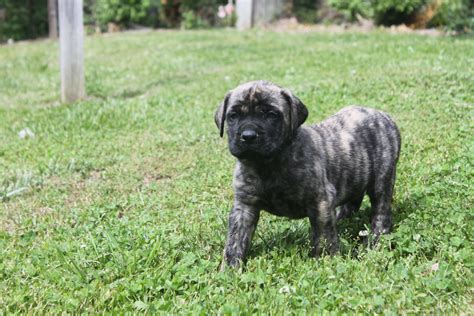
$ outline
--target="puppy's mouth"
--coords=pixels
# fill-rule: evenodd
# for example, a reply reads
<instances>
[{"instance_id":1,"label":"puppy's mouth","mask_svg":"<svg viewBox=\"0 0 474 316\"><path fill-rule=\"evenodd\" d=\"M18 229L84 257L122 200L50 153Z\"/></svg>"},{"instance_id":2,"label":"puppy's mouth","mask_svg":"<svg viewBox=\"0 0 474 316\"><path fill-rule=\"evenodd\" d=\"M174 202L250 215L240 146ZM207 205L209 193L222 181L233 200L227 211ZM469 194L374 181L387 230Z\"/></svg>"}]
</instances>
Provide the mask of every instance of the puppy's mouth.
<instances>
[{"instance_id":1,"label":"puppy's mouth","mask_svg":"<svg viewBox=\"0 0 474 316\"><path fill-rule=\"evenodd\" d=\"M249 150L240 150L237 152L231 152L236 158L246 160L260 160L263 158L265 158L264 155L263 155L257 151L252 150L248 149Z\"/></svg>"},{"instance_id":2,"label":"puppy's mouth","mask_svg":"<svg viewBox=\"0 0 474 316\"><path fill-rule=\"evenodd\" d=\"M271 158L272 154L264 144L260 144L256 143L252 144L244 144L240 143L229 147L232 155L239 159L255 161L258 161L266 159Z\"/></svg>"}]
</instances>

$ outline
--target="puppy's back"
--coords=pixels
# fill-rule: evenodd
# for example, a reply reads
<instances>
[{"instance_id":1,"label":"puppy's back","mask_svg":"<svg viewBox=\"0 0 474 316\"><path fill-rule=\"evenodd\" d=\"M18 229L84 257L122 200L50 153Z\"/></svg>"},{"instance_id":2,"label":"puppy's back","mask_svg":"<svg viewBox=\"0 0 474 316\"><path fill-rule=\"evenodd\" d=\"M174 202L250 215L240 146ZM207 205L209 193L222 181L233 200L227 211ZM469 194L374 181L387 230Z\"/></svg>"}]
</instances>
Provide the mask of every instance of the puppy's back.
<instances>
[{"instance_id":1,"label":"puppy's back","mask_svg":"<svg viewBox=\"0 0 474 316\"><path fill-rule=\"evenodd\" d=\"M359 106L349 106L344 108L332 116L312 127L326 138L328 144L333 142L337 145L340 145L341 149L351 150L360 149L361 146L370 149L379 149L383 151L389 150L385 154L386 158L392 157L398 160L401 142L400 132L395 123L389 115L381 111L375 109Z\"/></svg>"},{"instance_id":2,"label":"puppy's back","mask_svg":"<svg viewBox=\"0 0 474 316\"><path fill-rule=\"evenodd\" d=\"M391 173L395 168L399 156L401 140L399 131L394 121L385 113L374 109L357 106L348 106L320 123L312 126L315 132L316 143L322 153L326 157L328 177L339 192L347 191L347 195L353 191L365 190L381 174Z\"/></svg>"}]
</instances>

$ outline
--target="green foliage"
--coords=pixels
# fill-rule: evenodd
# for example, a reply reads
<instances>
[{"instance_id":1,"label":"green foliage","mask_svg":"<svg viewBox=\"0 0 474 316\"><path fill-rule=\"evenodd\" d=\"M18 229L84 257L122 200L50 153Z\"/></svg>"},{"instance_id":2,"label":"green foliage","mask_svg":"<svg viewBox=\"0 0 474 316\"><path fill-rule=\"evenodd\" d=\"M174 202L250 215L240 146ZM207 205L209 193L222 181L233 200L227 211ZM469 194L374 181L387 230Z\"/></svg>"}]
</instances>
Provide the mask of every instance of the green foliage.
<instances>
[{"instance_id":1,"label":"green foliage","mask_svg":"<svg viewBox=\"0 0 474 316\"><path fill-rule=\"evenodd\" d=\"M465 31L474 30L474 2L467 0L443 0L439 9L437 13L430 22L430 26L443 27L449 30L461 31Z\"/></svg>"},{"instance_id":2,"label":"green foliage","mask_svg":"<svg viewBox=\"0 0 474 316\"><path fill-rule=\"evenodd\" d=\"M217 25L219 26L228 27L233 27L236 25L237 19L237 15L235 11L231 14L231 15L226 17L220 21Z\"/></svg>"},{"instance_id":3,"label":"green foliage","mask_svg":"<svg viewBox=\"0 0 474 316\"><path fill-rule=\"evenodd\" d=\"M181 24L181 28L184 29L199 29L206 28L210 26L208 22L199 16L194 13L194 11L189 10L182 13Z\"/></svg>"},{"instance_id":4,"label":"green foliage","mask_svg":"<svg viewBox=\"0 0 474 316\"><path fill-rule=\"evenodd\" d=\"M204 11L208 10L214 12L216 12L219 5L223 5L227 4L228 0L181 0L181 5L183 9L183 11L191 10L197 12L202 10Z\"/></svg>"},{"instance_id":5,"label":"green foliage","mask_svg":"<svg viewBox=\"0 0 474 316\"><path fill-rule=\"evenodd\" d=\"M328 0L328 4L343 14L348 21L356 21L358 15L359 15L365 18L373 18L374 13L373 4L371 0Z\"/></svg>"},{"instance_id":6,"label":"green foliage","mask_svg":"<svg viewBox=\"0 0 474 316\"><path fill-rule=\"evenodd\" d=\"M474 201L472 169L472 69L467 66L474 57L474 41L467 37L425 37L417 35L355 34L244 32L212 31L125 33L86 38L86 80L88 100L61 106L57 42L45 41L0 47L0 310L5 314L121 314L125 313L174 314L344 314L472 314L474 244L472 208ZM214 124L214 112L226 92L240 83L256 79L269 79L294 91L309 108L308 124L320 121L348 104L361 104L389 112L402 130L402 146L393 205L394 233L384 236L376 249L367 249L357 235L370 220L369 202L365 201L360 212L338 223L343 255L313 260L308 257L309 224L306 220L290 221L262 213L245 270L218 272L226 234L227 217L232 201L232 171L235 162ZM17 133L28 126L36 137L20 139Z\"/></svg>"},{"instance_id":7,"label":"green foliage","mask_svg":"<svg viewBox=\"0 0 474 316\"><path fill-rule=\"evenodd\" d=\"M378 24L385 25L408 24L412 23L415 15L438 0L329 0L328 3L334 8L345 16L348 21L355 21L358 14L365 18L373 19ZM437 13L430 22L428 26L442 26L450 30L463 31L474 29L474 3L469 0L440 0L442 5L437 9Z\"/></svg>"},{"instance_id":8,"label":"green foliage","mask_svg":"<svg viewBox=\"0 0 474 316\"><path fill-rule=\"evenodd\" d=\"M216 13L219 5L227 4L227 0L204 0L198 1L184 0L180 2L179 6L176 6L173 1L168 1L164 4L159 0L97 0L91 11L91 15L103 26L109 22L113 22L127 27L132 24L136 24L152 26L174 26L180 21L181 27L185 29L193 29L206 28L212 25L217 25ZM227 22L232 23L232 19L221 22L225 25Z\"/></svg>"},{"instance_id":9,"label":"green foliage","mask_svg":"<svg viewBox=\"0 0 474 316\"><path fill-rule=\"evenodd\" d=\"M372 0L375 12L375 14L382 14L389 11L393 10L395 12L399 12L408 15L416 11L429 2L429 0Z\"/></svg>"},{"instance_id":10,"label":"green foliage","mask_svg":"<svg viewBox=\"0 0 474 316\"><path fill-rule=\"evenodd\" d=\"M293 13L297 19L300 23L314 23L318 22L318 17L317 2L313 0L293 0Z\"/></svg>"},{"instance_id":11,"label":"green foliage","mask_svg":"<svg viewBox=\"0 0 474 316\"><path fill-rule=\"evenodd\" d=\"M158 25L158 15L150 16L153 11L159 10L160 2L159 0L96 0L94 11L94 15L99 24L103 26L110 22L125 26L130 26L131 24L152 25Z\"/></svg>"},{"instance_id":12,"label":"green foliage","mask_svg":"<svg viewBox=\"0 0 474 316\"><path fill-rule=\"evenodd\" d=\"M6 17L5 21L0 21L0 42L11 38L15 40L26 39L30 39L46 35L48 31L47 0L34 1L22 0L0 0L0 9L5 9Z\"/></svg>"},{"instance_id":13,"label":"green foliage","mask_svg":"<svg viewBox=\"0 0 474 316\"><path fill-rule=\"evenodd\" d=\"M374 19L377 24L387 25L407 23L411 19L413 14L423 7L430 0L329 0L329 4L344 15L349 21L355 21L358 14L359 15L365 18Z\"/></svg>"},{"instance_id":14,"label":"green foliage","mask_svg":"<svg viewBox=\"0 0 474 316\"><path fill-rule=\"evenodd\" d=\"M401 24L409 22L415 13L417 12L430 2L432 0L373 0L373 6L374 18L376 23L384 25L394 25Z\"/></svg>"},{"instance_id":15,"label":"green foliage","mask_svg":"<svg viewBox=\"0 0 474 316\"><path fill-rule=\"evenodd\" d=\"M182 0L181 2L180 11L182 16L182 20L181 27L187 29L198 28L202 28L217 25L218 23L217 16L216 16L219 5L223 5L227 4L227 0Z\"/></svg>"}]
</instances>

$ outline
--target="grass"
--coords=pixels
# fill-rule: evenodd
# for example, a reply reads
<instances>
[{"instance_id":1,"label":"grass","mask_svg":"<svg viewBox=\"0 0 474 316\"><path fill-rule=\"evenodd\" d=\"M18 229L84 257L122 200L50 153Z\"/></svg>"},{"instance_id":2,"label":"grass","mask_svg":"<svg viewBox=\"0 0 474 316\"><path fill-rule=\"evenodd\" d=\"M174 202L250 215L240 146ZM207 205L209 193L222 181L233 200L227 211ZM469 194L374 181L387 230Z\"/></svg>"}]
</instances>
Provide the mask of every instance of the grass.
<instances>
[{"instance_id":1,"label":"grass","mask_svg":"<svg viewBox=\"0 0 474 316\"><path fill-rule=\"evenodd\" d=\"M73 104L59 105L58 43L49 41L29 42L0 47L0 267L0 308L3 312L38 313L121 311L176 313L323 313L473 313L473 140L472 119L474 100L474 41L470 38L380 34L291 34L264 32L202 31L190 32L170 31L144 33L127 33L86 38L85 48L87 100ZM399 122L403 143L394 202L394 232L384 237L376 249L366 249L357 236L370 217L367 200L356 217L338 223L344 254L315 260L308 258L308 221L290 221L263 213L245 270L218 272L226 231L227 216L232 200L231 180L234 161L213 122L214 111L227 90L252 79L268 79L293 90L311 110L308 122L318 122L348 104L362 104L387 111ZM28 127L36 136L21 139L17 133Z\"/></svg>"}]
</instances>

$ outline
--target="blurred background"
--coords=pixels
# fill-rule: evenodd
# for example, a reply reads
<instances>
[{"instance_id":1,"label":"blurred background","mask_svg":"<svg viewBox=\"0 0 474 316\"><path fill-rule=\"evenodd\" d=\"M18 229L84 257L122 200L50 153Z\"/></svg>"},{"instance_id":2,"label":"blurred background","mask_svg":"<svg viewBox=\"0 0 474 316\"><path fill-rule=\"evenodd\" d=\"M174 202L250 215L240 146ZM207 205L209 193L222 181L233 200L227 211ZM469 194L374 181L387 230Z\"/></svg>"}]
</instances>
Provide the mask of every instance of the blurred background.
<instances>
[{"instance_id":1,"label":"blurred background","mask_svg":"<svg viewBox=\"0 0 474 316\"><path fill-rule=\"evenodd\" d=\"M190 29L231 27L246 28L284 20L291 25L310 24L338 25L347 26L356 25L366 28L381 26L401 26L411 29L437 28L441 30L459 33L471 31L474 27L474 1L468 0L84 0L84 21L88 34L145 28L173 28ZM57 37L57 0L0 0L0 42L39 38L48 36Z\"/></svg>"}]
</instances>

